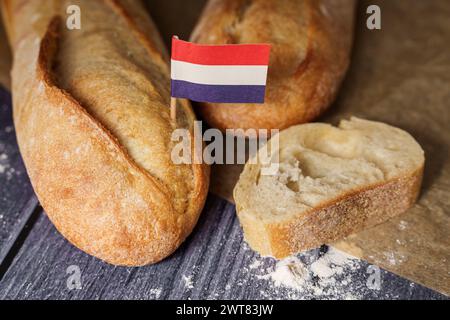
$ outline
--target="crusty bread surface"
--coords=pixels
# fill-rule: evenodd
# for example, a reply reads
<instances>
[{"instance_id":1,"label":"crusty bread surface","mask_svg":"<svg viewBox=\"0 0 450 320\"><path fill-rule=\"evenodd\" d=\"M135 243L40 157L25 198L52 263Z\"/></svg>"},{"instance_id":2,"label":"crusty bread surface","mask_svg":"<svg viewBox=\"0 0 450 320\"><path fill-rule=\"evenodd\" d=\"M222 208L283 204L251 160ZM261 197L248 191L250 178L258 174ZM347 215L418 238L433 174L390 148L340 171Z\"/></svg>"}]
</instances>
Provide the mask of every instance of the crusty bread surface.
<instances>
[{"instance_id":1,"label":"crusty bread surface","mask_svg":"<svg viewBox=\"0 0 450 320\"><path fill-rule=\"evenodd\" d=\"M416 201L420 188L424 163L424 152L417 142L405 131L382 123L354 118L340 122L339 128L328 124L314 123L295 126L283 131L268 142L246 165L234 190L237 212L247 240L251 247L263 255L279 258L317 247L323 244L330 243L368 227L374 226L404 212ZM272 155L271 165L278 164L278 169L274 175L263 175L261 169L269 166L268 162L262 162L266 155Z\"/></svg>"},{"instance_id":2,"label":"crusty bread surface","mask_svg":"<svg viewBox=\"0 0 450 320\"><path fill-rule=\"evenodd\" d=\"M10 85L10 77L11 57L10 50L4 29L1 17L1 6L0 8L0 86L9 89Z\"/></svg>"},{"instance_id":3,"label":"crusty bread surface","mask_svg":"<svg viewBox=\"0 0 450 320\"><path fill-rule=\"evenodd\" d=\"M356 0L329 0L210 0L207 5L191 37L192 42L208 44L268 43L272 45L265 100L265 104L229 104L203 103L198 106L198 110L202 116L211 126L224 130L228 128L257 129L284 129L296 124L309 122L325 111L334 99L349 65L352 43Z\"/></svg>"},{"instance_id":4,"label":"crusty bread surface","mask_svg":"<svg viewBox=\"0 0 450 320\"><path fill-rule=\"evenodd\" d=\"M204 165L175 165L171 160L172 141L171 134L175 128L186 128L192 135L195 117L188 102L179 99L177 124L172 122L169 114L170 86L168 58L155 27L138 0L50 0L42 1L20 0L2 0L2 8L9 38L14 54L14 66L12 70L14 118L19 146L29 175L38 198L56 228L73 244L85 252L116 265L138 266L157 262L171 254L188 236L197 222L207 194L210 169ZM78 5L81 10L81 29L69 30L66 26L68 5Z\"/></svg>"}]
</instances>

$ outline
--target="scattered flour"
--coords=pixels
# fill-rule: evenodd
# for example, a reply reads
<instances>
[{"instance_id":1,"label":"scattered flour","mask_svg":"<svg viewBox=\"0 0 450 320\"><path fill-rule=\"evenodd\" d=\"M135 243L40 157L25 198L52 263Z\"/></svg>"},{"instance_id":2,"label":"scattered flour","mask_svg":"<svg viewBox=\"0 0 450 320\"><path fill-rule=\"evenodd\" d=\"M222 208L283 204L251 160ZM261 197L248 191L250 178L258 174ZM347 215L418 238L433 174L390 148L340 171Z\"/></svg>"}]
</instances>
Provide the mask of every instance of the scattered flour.
<instances>
[{"instance_id":1,"label":"scattered flour","mask_svg":"<svg viewBox=\"0 0 450 320\"><path fill-rule=\"evenodd\" d=\"M0 153L0 174L3 174L8 171L6 170L9 168L9 164L7 162L8 157L6 153L2 153L1 155Z\"/></svg>"},{"instance_id":2,"label":"scattered flour","mask_svg":"<svg viewBox=\"0 0 450 320\"><path fill-rule=\"evenodd\" d=\"M262 264L262 262L258 260L254 260L249 266L249 268L253 270L254 269L258 269Z\"/></svg>"},{"instance_id":3,"label":"scattered flour","mask_svg":"<svg viewBox=\"0 0 450 320\"><path fill-rule=\"evenodd\" d=\"M261 279L271 280L274 284L276 288L284 288L289 290L287 293L290 299L302 299L312 297L322 296L350 300L359 299L356 288L352 288L352 283L351 279L345 277L351 272L357 270L360 266L357 259L347 254L330 247L327 253L319 257L313 263L305 263L298 257L289 257L278 262L272 270L267 274L257 277ZM351 294L346 291L351 291Z\"/></svg>"},{"instance_id":4,"label":"scattered flour","mask_svg":"<svg viewBox=\"0 0 450 320\"><path fill-rule=\"evenodd\" d=\"M274 271L267 275L259 277L265 279L269 279L273 281L276 286L282 286L294 289L301 291L306 282L309 278L309 274L308 271L302 262L296 257L289 257L285 259L278 262L275 267Z\"/></svg>"},{"instance_id":5,"label":"scattered flour","mask_svg":"<svg viewBox=\"0 0 450 320\"><path fill-rule=\"evenodd\" d=\"M159 299L161 295L162 291L160 288L156 288L154 289L150 289L150 295L156 299Z\"/></svg>"},{"instance_id":6,"label":"scattered flour","mask_svg":"<svg viewBox=\"0 0 450 320\"><path fill-rule=\"evenodd\" d=\"M398 227L401 231L406 230L408 226L408 222L401 220L398 226Z\"/></svg>"},{"instance_id":7,"label":"scattered flour","mask_svg":"<svg viewBox=\"0 0 450 320\"><path fill-rule=\"evenodd\" d=\"M5 175L7 180L11 180L14 176L15 175L19 175L22 173L11 166L8 161L9 159L8 155L5 153L1 153L0 156L0 174L4 174ZM1 145L0 147L1 149Z\"/></svg>"},{"instance_id":8,"label":"scattered flour","mask_svg":"<svg viewBox=\"0 0 450 320\"><path fill-rule=\"evenodd\" d=\"M383 259L392 266L394 266L402 264L404 261L405 263L406 257L403 255L398 253L392 252L384 252L383 254L385 259Z\"/></svg>"},{"instance_id":9,"label":"scattered flour","mask_svg":"<svg viewBox=\"0 0 450 320\"><path fill-rule=\"evenodd\" d=\"M356 265L354 258L342 252L332 248L330 248L328 252L322 257L313 263L312 263L310 268L314 275L322 279L329 278L336 275L342 275L346 268L354 269Z\"/></svg>"},{"instance_id":10,"label":"scattered flour","mask_svg":"<svg viewBox=\"0 0 450 320\"><path fill-rule=\"evenodd\" d=\"M182 277L184 282L185 288L189 289L193 289L194 287L193 283L192 276L187 276L183 275Z\"/></svg>"}]
</instances>

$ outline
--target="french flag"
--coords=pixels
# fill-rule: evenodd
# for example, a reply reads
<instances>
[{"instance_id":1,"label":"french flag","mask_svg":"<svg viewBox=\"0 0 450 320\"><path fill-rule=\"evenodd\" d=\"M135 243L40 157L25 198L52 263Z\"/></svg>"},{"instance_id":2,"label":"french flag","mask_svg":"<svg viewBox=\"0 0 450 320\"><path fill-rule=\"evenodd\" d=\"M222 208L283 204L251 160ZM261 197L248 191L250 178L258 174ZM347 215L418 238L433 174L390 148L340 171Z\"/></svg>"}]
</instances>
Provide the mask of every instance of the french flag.
<instances>
[{"instance_id":1,"label":"french flag","mask_svg":"<svg viewBox=\"0 0 450 320\"><path fill-rule=\"evenodd\" d=\"M270 44L242 44L220 45L200 45L180 40L176 37L172 38L171 77L171 96L177 98L184 98L200 102L225 103L264 103L265 91L270 51Z\"/></svg>"}]
</instances>

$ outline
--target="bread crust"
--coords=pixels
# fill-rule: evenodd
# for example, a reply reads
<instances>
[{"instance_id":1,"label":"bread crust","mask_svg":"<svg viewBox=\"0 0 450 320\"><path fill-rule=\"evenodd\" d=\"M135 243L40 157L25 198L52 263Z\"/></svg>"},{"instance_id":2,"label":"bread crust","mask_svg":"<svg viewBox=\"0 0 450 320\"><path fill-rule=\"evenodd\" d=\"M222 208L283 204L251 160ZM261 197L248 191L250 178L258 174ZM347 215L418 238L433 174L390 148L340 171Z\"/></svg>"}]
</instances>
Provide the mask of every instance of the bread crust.
<instances>
[{"instance_id":1,"label":"bread crust","mask_svg":"<svg viewBox=\"0 0 450 320\"><path fill-rule=\"evenodd\" d=\"M271 224L264 224L238 208L237 212L244 231L245 237L251 248L257 251L264 256L270 256L281 259L296 253L315 248L325 244L329 244L367 228L373 227L407 211L416 201L420 191L424 166L404 176L382 183L355 190L350 192L310 210L296 215L292 218L281 223Z\"/></svg>"},{"instance_id":2,"label":"bread crust","mask_svg":"<svg viewBox=\"0 0 450 320\"><path fill-rule=\"evenodd\" d=\"M34 189L43 207L59 232L78 248L111 264L129 266L139 266L158 262L174 252L194 228L207 196L209 180L209 167L196 164L180 168L170 162L164 162L154 171L163 172L157 175L146 169L134 159L124 144L130 141L116 135L121 130L101 122L90 112L69 92L61 88L54 69L59 46L62 23L61 19L69 2L59 1L13 1L3 0L2 5L9 36L14 51L13 86L14 118L19 146ZM192 136L195 117L188 102L180 100L177 126L170 122L169 108L163 108L165 102L169 105L169 91L158 91L168 80L168 59L158 35L150 19L144 15L141 5L138 1L101 0L94 5L104 8L98 11L99 20L114 14L126 23L133 41L146 50L135 53L149 56L158 68L162 69L165 78L161 79L151 74L145 74L145 80L154 85L154 91L143 94L148 97L150 110L146 110L159 128L159 136L148 142L147 146L156 159L169 157L170 144L164 149L156 143L161 140L170 141L171 131L177 127L188 129ZM119 60L114 66L126 75L129 71ZM77 1L88 11L93 2L87 1ZM105 85L112 95L117 88ZM128 127L135 135L140 133L132 127ZM29 25L23 21L35 21ZM143 33L144 28L151 38Z\"/></svg>"},{"instance_id":3,"label":"bread crust","mask_svg":"<svg viewBox=\"0 0 450 320\"><path fill-rule=\"evenodd\" d=\"M10 74L11 60L10 49L6 38L6 34L5 34L1 17L1 6L0 8L0 86L9 89L10 87L10 77L9 72Z\"/></svg>"},{"instance_id":4,"label":"bread crust","mask_svg":"<svg viewBox=\"0 0 450 320\"><path fill-rule=\"evenodd\" d=\"M269 152L278 152L278 157L272 158L272 162L278 163L280 169L272 176L262 176L262 168L267 166L261 162L268 149L273 148L270 140L246 165L234 190L237 211L246 239L251 247L262 255L281 258L327 244L331 244L349 235L377 225L403 213L417 201L422 179L425 159L423 150L413 137L403 130L379 122L369 121L353 117L349 120L344 120L336 127L321 123L314 123L295 126L281 132L275 139L275 149Z\"/></svg>"},{"instance_id":5,"label":"bread crust","mask_svg":"<svg viewBox=\"0 0 450 320\"><path fill-rule=\"evenodd\" d=\"M281 0L277 1L267 0L210 0L203 13L191 37L194 42L208 44L241 43L272 43L272 51L270 61L265 104L229 104L203 103L199 105L198 110L206 121L212 126L224 130L228 128L257 129L284 129L293 125L311 121L324 112L334 99L349 65L352 43L356 1L352 0L341 1L319 0Z\"/></svg>"}]
</instances>

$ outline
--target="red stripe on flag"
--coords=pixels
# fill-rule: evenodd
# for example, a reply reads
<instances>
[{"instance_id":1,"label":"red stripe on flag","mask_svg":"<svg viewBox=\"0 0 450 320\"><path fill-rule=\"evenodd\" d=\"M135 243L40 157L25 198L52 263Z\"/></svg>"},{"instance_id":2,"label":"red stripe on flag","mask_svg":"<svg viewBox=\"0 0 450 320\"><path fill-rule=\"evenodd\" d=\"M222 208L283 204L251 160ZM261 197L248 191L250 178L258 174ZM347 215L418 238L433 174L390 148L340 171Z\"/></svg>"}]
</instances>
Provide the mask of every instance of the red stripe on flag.
<instances>
[{"instance_id":1,"label":"red stripe on flag","mask_svg":"<svg viewBox=\"0 0 450 320\"><path fill-rule=\"evenodd\" d=\"M271 45L267 44L241 44L219 45L201 45L183 41L173 37L172 42L172 59L174 60L203 65L268 65Z\"/></svg>"}]
</instances>

